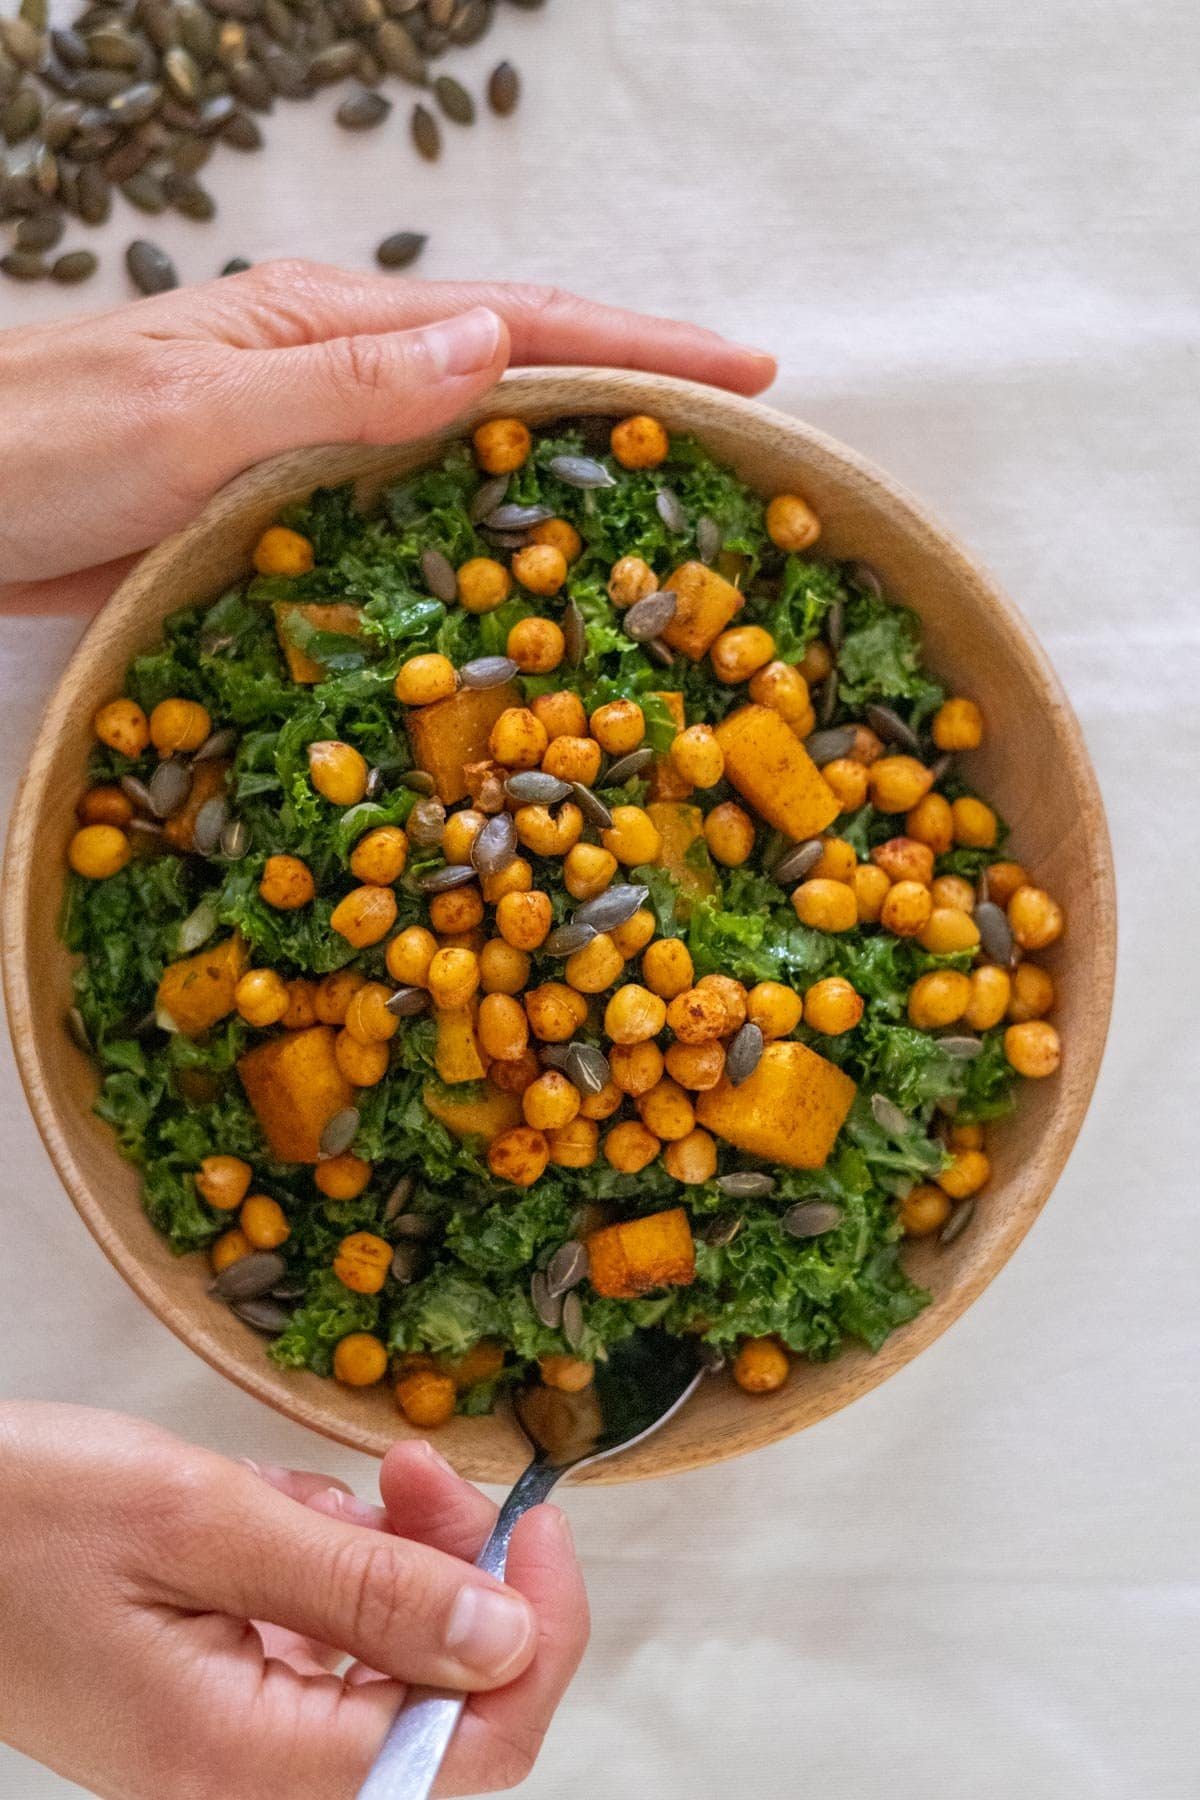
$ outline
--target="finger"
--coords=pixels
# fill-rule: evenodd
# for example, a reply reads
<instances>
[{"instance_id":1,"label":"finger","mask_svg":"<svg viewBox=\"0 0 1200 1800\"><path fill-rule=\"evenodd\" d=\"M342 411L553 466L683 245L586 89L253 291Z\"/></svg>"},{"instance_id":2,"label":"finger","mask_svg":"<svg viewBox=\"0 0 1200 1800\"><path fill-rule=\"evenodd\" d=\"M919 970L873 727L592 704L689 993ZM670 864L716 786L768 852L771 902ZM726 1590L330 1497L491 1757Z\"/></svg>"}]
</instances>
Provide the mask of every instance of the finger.
<instances>
[{"instance_id":1,"label":"finger","mask_svg":"<svg viewBox=\"0 0 1200 1800\"><path fill-rule=\"evenodd\" d=\"M303 1503L334 1488L349 1496L351 1491L348 1485L333 1477L317 1472L294 1469L281 1465L240 1458L239 1462L277 1491Z\"/></svg>"},{"instance_id":2,"label":"finger","mask_svg":"<svg viewBox=\"0 0 1200 1800\"><path fill-rule=\"evenodd\" d=\"M331 1672L342 1661L344 1653L335 1646L321 1645L315 1640L262 1621L250 1621L258 1636L265 1656L285 1663L302 1676L321 1675Z\"/></svg>"},{"instance_id":3,"label":"finger","mask_svg":"<svg viewBox=\"0 0 1200 1800\"><path fill-rule=\"evenodd\" d=\"M472 1561L477 1557L496 1520L497 1509L479 1490L461 1478L435 1450L422 1440L411 1440L394 1445L386 1454L380 1472L380 1492L392 1529L401 1536L432 1546L448 1554Z\"/></svg>"},{"instance_id":4,"label":"finger","mask_svg":"<svg viewBox=\"0 0 1200 1800\"><path fill-rule=\"evenodd\" d=\"M0 586L0 615L44 616L84 614L98 610L135 565L137 556L127 556L70 575Z\"/></svg>"},{"instance_id":5,"label":"finger","mask_svg":"<svg viewBox=\"0 0 1200 1800\"><path fill-rule=\"evenodd\" d=\"M177 1501L172 1545L185 1545L164 1577L161 1547L147 1562L144 1577L151 1596L179 1608L267 1621L342 1650L393 1678L464 1690L486 1689L516 1678L535 1654L536 1624L531 1607L519 1594L459 1560L425 1546L327 1517L280 1494L247 1470L220 1464L220 1479L206 1479Z\"/></svg>"}]
</instances>

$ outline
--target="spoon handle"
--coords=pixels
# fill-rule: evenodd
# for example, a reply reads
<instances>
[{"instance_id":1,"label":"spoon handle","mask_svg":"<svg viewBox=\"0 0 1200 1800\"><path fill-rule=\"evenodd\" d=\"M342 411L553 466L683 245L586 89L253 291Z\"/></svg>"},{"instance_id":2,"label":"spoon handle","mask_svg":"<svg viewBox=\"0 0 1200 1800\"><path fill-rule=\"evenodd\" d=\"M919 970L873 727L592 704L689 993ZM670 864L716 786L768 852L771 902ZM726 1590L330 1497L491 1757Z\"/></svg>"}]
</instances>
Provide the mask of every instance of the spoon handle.
<instances>
[{"instance_id":1,"label":"spoon handle","mask_svg":"<svg viewBox=\"0 0 1200 1800\"><path fill-rule=\"evenodd\" d=\"M359 1794L357 1800L427 1800L464 1707L466 1695L442 1690L413 1687L395 1718ZM522 1474L503 1504L494 1528L475 1565L500 1580L504 1576L511 1537L520 1516L545 1499L564 1471L535 1457Z\"/></svg>"}]
</instances>

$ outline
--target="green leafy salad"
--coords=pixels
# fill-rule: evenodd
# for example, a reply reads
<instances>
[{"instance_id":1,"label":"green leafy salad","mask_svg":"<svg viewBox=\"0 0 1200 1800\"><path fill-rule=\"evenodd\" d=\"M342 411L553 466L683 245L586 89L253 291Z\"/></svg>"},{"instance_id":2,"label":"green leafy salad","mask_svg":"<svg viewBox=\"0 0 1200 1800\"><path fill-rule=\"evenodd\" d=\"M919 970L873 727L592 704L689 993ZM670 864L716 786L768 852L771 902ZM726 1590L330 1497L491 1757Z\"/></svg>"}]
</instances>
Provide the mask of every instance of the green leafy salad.
<instances>
[{"instance_id":1,"label":"green leafy salad","mask_svg":"<svg viewBox=\"0 0 1200 1800\"><path fill-rule=\"evenodd\" d=\"M818 517L800 494L761 498L694 441L641 418L570 420L536 430L499 417L361 510L350 488L317 492L261 536L249 577L207 604L185 604L95 717L96 743L71 845L62 935L78 959L72 1029L100 1066L98 1110L142 1172L147 1213L175 1250L212 1259L214 1305L231 1305L276 1361L362 1387L389 1379L414 1426L485 1410L535 1363L546 1385L579 1390L612 1344L649 1326L690 1335L750 1393L778 1389L800 1358L830 1359L849 1339L876 1349L927 1302L902 1265L906 1237L949 1242L967 1227L989 1173L984 1127L1012 1109L1017 1079L1054 1073L1053 977L1032 958L1062 933L1061 909L1006 852L1006 827L969 784L984 715L924 668L916 614L890 601L871 567L821 557Z\"/></svg>"}]
</instances>

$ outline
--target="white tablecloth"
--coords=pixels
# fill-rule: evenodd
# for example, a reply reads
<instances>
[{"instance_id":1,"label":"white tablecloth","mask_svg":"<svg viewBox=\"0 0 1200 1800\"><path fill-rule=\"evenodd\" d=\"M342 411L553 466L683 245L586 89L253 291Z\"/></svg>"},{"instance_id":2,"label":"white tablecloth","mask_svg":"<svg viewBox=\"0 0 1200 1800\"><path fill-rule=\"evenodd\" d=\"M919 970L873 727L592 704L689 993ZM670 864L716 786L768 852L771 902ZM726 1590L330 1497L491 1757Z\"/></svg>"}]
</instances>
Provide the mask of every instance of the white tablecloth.
<instances>
[{"instance_id":1,"label":"white tablecloth","mask_svg":"<svg viewBox=\"0 0 1200 1800\"><path fill-rule=\"evenodd\" d=\"M1200 543L1195 508L1198 401L1197 16L1192 0L1131 9L1119 0L870 0L825 7L778 0L556 0L541 17L502 7L503 29L470 57L482 69L505 48L526 74L525 104L514 121L455 135L438 167L418 165L396 127L367 141L341 137L316 105L281 109L269 123L277 154L209 165L223 211L214 226L150 222L194 279L229 257L301 250L361 263L385 229L430 227L424 271L552 279L626 303L694 315L782 354L775 401L858 446L923 495L983 556L1030 614L1082 713L1109 806L1121 878L1123 957L1113 1040L1087 1129L1051 1207L1013 1264L957 1327L900 1377L817 1430L751 1459L665 1484L567 1494L592 1586L595 1641L527 1791L532 1800L692 1800L970 1796L970 1800L1194 1800L1200 1591L1197 1580L1196 1077L1200 1072L1196 930ZM5 1168L3 1390L128 1408L229 1452L325 1467L371 1491L375 1467L279 1420L211 1373L150 1318L104 1262L58 1188L8 1063L0 1076ZM0 626L0 772L10 793L40 708L77 632L72 623L14 621ZM107 228L110 269L84 293L0 288L4 323L122 296L118 247L145 224L128 213ZM2 1800L61 1800L78 1789L0 1751Z\"/></svg>"}]
</instances>

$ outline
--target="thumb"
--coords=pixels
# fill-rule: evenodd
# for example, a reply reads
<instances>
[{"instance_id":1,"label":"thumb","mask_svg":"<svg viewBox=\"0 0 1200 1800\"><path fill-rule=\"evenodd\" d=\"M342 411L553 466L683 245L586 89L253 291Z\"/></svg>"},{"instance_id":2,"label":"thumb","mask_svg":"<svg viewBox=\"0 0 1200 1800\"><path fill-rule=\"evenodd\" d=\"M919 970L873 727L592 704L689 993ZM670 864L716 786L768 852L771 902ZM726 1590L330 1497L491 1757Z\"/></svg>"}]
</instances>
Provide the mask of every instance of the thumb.
<instances>
[{"instance_id":1,"label":"thumb","mask_svg":"<svg viewBox=\"0 0 1200 1800\"><path fill-rule=\"evenodd\" d=\"M490 1689L510 1682L531 1662L537 1643L537 1618L526 1599L458 1558L422 1544L326 1516L270 1488L248 1471L227 1472L219 1499L210 1493L193 1532L177 1537L191 1547L174 1598L176 1605L270 1623L338 1648L396 1680L469 1691Z\"/></svg>"},{"instance_id":2,"label":"thumb","mask_svg":"<svg viewBox=\"0 0 1200 1800\"><path fill-rule=\"evenodd\" d=\"M328 443L395 443L431 433L449 425L499 380L509 357L509 334L503 320L488 308L481 307L412 329L361 333L281 348L229 350L229 380L214 384L218 416L212 423L226 444L230 474L252 462L287 450Z\"/></svg>"}]
</instances>

